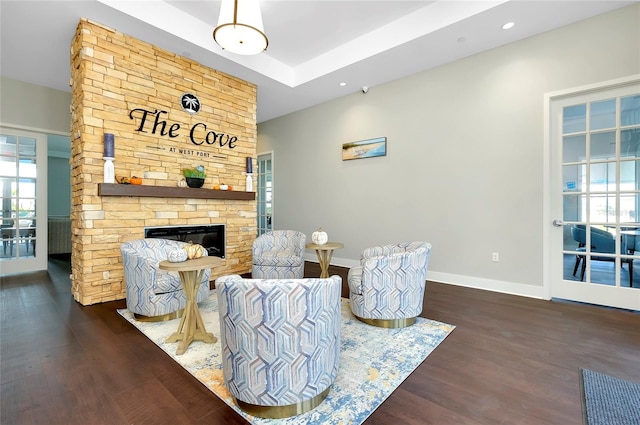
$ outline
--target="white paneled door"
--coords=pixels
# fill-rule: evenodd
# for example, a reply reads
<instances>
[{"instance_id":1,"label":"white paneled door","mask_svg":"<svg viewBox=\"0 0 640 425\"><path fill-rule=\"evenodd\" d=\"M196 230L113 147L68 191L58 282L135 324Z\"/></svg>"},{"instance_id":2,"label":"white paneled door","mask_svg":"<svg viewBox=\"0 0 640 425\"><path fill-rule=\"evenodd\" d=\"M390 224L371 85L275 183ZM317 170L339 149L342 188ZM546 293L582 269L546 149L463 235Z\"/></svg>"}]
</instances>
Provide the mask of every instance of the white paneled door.
<instances>
[{"instance_id":1,"label":"white paneled door","mask_svg":"<svg viewBox=\"0 0 640 425\"><path fill-rule=\"evenodd\" d=\"M549 259L550 297L628 309L640 310L640 82L636 77L601 86L549 97L549 190L550 200Z\"/></svg>"},{"instance_id":2,"label":"white paneled door","mask_svg":"<svg viewBox=\"0 0 640 425\"><path fill-rule=\"evenodd\" d=\"M47 137L43 134L0 127L0 206L2 213L0 220L0 232L2 244L0 248L0 276L47 269Z\"/></svg>"}]
</instances>

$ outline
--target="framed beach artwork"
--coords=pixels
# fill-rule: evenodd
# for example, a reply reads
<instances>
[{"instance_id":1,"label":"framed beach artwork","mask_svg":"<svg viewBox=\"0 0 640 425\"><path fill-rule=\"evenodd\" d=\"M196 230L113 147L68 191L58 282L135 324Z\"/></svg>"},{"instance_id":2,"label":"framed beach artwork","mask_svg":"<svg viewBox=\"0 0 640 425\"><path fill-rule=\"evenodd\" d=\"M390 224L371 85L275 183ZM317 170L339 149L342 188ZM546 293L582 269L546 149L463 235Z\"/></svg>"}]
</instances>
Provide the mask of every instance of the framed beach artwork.
<instances>
[{"instance_id":1,"label":"framed beach artwork","mask_svg":"<svg viewBox=\"0 0 640 425\"><path fill-rule=\"evenodd\" d=\"M387 147L387 142L386 137L379 137L360 141L345 143L342 147L342 161L357 159L384 156L386 155Z\"/></svg>"}]
</instances>

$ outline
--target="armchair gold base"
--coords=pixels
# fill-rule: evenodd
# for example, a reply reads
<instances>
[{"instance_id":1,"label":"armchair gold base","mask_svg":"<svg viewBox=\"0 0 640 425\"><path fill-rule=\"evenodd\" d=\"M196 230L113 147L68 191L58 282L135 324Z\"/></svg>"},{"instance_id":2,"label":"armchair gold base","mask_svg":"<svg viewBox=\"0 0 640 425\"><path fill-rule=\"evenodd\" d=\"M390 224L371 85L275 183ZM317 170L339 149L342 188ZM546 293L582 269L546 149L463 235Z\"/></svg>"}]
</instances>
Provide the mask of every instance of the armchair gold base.
<instances>
[{"instance_id":1,"label":"armchair gold base","mask_svg":"<svg viewBox=\"0 0 640 425\"><path fill-rule=\"evenodd\" d=\"M330 388L329 387L321 393L311 399L299 403L279 406L264 406L247 403L237 399L235 400L240 408L250 415L265 418L276 419L285 418L305 413L315 408L325 399L329 392Z\"/></svg>"},{"instance_id":2,"label":"armchair gold base","mask_svg":"<svg viewBox=\"0 0 640 425\"><path fill-rule=\"evenodd\" d=\"M184 312L184 308L175 312L157 316L147 316L134 313L134 318L139 321L144 322L156 322L167 321L180 318Z\"/></svg>"},{"instance_id":3,"label":"armchair gold base","mask_svg":"<svg viewBox=\"0 0 640 425\"><path fill-rule=\"evenodd\" d=\"M416 321L415 317L411 318L391 319L371 319L363 318L356 316L357 319L367 324L378 327L387 328L400 328L407 327L413 325Z\"/></svg>"}]
</instances>

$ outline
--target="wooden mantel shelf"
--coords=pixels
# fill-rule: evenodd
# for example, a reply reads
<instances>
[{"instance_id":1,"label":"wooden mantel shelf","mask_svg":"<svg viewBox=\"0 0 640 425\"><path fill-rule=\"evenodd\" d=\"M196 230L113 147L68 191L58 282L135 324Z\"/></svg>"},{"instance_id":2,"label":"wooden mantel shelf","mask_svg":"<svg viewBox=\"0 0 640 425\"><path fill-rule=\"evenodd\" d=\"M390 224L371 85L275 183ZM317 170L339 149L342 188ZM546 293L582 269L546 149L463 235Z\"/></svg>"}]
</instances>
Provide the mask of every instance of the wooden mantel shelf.
<instances>
[{"instance_id":1,"label":"wooden mantel shelf","mask_svg":"<svg viewBox=\"0 0 640 425\"><path fill-rule=\"evenodd\" d=\"M120 184L98 183L98 196L124 196L147 197L174 198L216 199L227 200L255 200L255 192L221 190L217 190L201 188L189 188L162 186Z\"/></svg>"}]
</instances>

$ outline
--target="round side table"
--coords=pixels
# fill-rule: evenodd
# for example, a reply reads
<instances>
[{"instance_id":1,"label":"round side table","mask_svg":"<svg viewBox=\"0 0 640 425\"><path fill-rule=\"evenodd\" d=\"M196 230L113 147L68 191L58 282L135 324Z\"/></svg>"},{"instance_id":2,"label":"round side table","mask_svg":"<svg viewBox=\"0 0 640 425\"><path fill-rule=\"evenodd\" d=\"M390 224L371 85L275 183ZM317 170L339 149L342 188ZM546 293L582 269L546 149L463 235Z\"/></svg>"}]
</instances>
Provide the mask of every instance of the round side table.
<instances>
[{"instance_id":1,"label":"round side table","mask_svg":"<svg viewBox=\"0 0 640 425\"><path fill-rule=\"evenodd\" d=\"M320 278L328 278L329 276L328 270L333 253L334 250L343 248L345 244L337 242L327 242L327 243L320 245L312 243L308 243L304 246L308 249L312 249L315 250L320 264L321 270Z\"/></svg>"},{"instance_id":2,"label":"round side table","mask_svg":"<svg viewBox=\"0 0 640 425\"><path fill-rule=\"evenodd\" d=\"M189 260L182 262L170 262L166 260L160 262L158 267L163 270L172 271L177 271L180 276L186 296L187 302L177 331L168 337L166 342L180 342L176 351L176 355L180 355L184 353L192 341L197 340L207 343L215 343L218 339L211 333L207 333L198 306L196 299L199 285L201 281L205 269L219 265L223 261L218 257L207 256Z\"/></svg>"}]
</instances>

